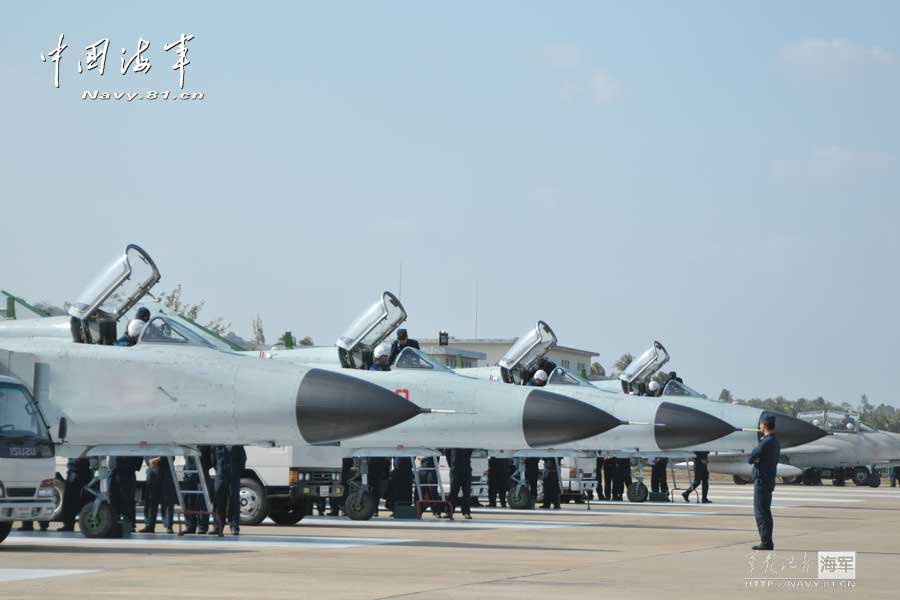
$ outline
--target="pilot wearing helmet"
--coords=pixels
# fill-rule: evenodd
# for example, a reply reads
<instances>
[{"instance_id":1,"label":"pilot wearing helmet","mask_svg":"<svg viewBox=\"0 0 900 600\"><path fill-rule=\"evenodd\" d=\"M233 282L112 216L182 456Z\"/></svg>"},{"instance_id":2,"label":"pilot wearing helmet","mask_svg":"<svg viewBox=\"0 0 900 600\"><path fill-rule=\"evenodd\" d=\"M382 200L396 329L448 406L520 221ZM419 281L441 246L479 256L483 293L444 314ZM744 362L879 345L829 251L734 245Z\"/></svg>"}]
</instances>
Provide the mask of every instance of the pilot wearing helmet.
<instances>
[{"instance_id":1,"label":"pilot wearing helmet","mask_svg":"<svg viewBox=\"0 0 900 600\"><path fill-rule=\"evenodd\" d=\"M389 350L383 345L379 345L374 351L373 355L374 361L368 369L372 371L391 371L390 366L391 362L390 359L391 355Z\"/></svg>"},{"instance_id":2,"label":"pilot wearing helmet","mask_svg":"<svg viewBox=\"0 0 900 600\"><path fill-rule=\"evenodd\" d=\"M542 369L538 369L534 374L532 378L528 380L525 385L529 386L540 387L545 386L548 380L548 376L546 372Z\"/></svg>"},{"instance_id":3,"label":"pilot wearing helmet","mask_svg":"<svg viewBox=\"0 0 900 600\"><path fill-rule=\"evenodd\" d=\"M145 321L137 318L129 322L126 333L117 340L115 346L121 346L128 347L136 345L141 334L146 325Z\"/></svg>"},{"instance_id":4,"label":"pilot wearing helmet","mask_svg":"<svg viewBox=\"0 0 900 600\"><path fill-rule=\"evenodd\" d=\"M651 380L648 385L648 391L647 395L653 397L657 397L661 395L661 390L659 382L655 380Z\"/></svg>"}]
</instances>

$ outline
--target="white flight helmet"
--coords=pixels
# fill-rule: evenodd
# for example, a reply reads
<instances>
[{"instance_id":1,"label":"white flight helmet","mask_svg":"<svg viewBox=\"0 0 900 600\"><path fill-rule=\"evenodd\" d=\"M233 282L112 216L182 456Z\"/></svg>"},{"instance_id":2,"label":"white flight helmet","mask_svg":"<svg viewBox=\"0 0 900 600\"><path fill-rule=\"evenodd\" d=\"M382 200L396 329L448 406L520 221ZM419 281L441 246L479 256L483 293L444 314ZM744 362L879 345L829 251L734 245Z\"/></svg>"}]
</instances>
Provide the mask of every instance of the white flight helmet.
<instances>
[{"instance_id":1,"label":"white flight helmet","mask_svg":"<svg viewBox=\"0 0 900 600\"><path fill-rule=\"evenodd\" d=\"M548 374L542 369L540 369L535 372L534 377L535 380L541 382L546 382L548 379Z\"/></svg>"},{"instance_id":2,"label":"white flight helmet","mask_svg":"<svg viewBox=\"0 0 900 600\"><path fill-rule=\"evenodd\" d=\"M654 392L653 393L657 392L660 388L660 384L655 380L651 380L648 387L650 392Z\"/></svg>"},{"instance_id":3,"label":"white flight helmet","mask_svg":"<svg viewBox=\"0 0 900 600\"><path fill-rule=\"evenodd\" d=\"M384 356L389 355L389 350L383 344L376 347L374 351L374 359L377 360Z\"/></svg>"},{"instance_id":4,"label":"white flight helmet","mask_svg":"<svg viewBox=\"0 0 900 600\"><path fill-rule=\"evenodd\" d=\"M127 333L129 337L136 339L140 336L146 324L145 322L138 319L133 319L128 325L127 329Z\"/></svg>"}]
</instances>

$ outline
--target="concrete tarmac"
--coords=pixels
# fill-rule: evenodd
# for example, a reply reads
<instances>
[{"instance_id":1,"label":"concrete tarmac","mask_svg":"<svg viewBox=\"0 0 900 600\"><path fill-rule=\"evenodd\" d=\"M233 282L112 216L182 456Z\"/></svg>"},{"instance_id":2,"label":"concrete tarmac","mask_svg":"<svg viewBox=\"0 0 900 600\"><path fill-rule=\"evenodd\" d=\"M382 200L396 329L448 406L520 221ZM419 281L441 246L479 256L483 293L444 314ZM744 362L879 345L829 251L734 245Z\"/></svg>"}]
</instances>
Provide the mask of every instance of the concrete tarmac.
<instances>
[{"instance_id":1,"label":"concrete tarmac","mask_svg":"<svg viewBox=\"0 0 900 600\"><path fill-rule=\"evenodd\" d=\"M140 535L114 540L87 540L77 533L13 533L0 547L0 598L56 597L75 598L303 598L516 599L553 596L619 598L722 598L724 594L748 597L768 593L833 597L896 598L900 587L900 488L778 486L775 495L775 552L752 552L749 547L758 541L752 507L752 486L713 483L710 494L713 504L657 503L594 503L590 506L569 504L561 510L526 511L475 509L473 521L435 519L428 514L420 521L395 520L386 515L364 523L341 518L309 517L291 528L269 524L243 528L240 537ZM819 579L819 552L855 551L856 579Z\"/></svg>"}]
</instances>

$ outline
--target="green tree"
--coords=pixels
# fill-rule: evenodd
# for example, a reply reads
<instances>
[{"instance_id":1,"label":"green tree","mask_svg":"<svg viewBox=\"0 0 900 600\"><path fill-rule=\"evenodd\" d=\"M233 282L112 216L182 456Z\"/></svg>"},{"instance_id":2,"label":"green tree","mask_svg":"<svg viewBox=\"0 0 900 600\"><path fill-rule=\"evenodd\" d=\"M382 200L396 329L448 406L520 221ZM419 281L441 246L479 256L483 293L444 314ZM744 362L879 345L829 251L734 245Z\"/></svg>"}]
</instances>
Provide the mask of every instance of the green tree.
<instances>
[{"instance_id":1,"label":"green tree","mask_svg":"<svg viewBox=\"0 0 900 600\"><path fill-rule=\"evenodd\" d=\"M633 355L629 353L625 353L618 359L614 365L615 371L620 373L624 371L631 363L634 359Z\"/></svg>"},{"instance_id":2,"label":"green tree","mask_svg":"<svg viewBox=\"0 0 900 600\"><path fill-rule=\"evenodd\" d=\"M205 305L205 300L195 304L188 303L182 300L183 289L182 284L178 283L170 292L160 292L159 297L162 304L176 313L192 321L199 322L199 315ZM231 322L226 323L221 316L203 326L219 335L224 336L231 328Z\"/></svg>"},{"instance_id":3,"label":"green tree","mask_svg":"<svg viewBox=\"0 0 900 600\"><path fill-rule=\"evenodd\" d=\"M300 340L299 343L300 346L314 346L314 342L312 338L310 336L306 336Z\"/></svg>"},{"instance_id":4,"label":"green tree","mask_svg":"<svg viewBox=\"0 0 900 600\"><path fill-rule=\"evenodd\" d=\"M601 378L606 376L606 372L604 368L601 364L597 362L593 362L590 368L590 372L591 376L597 377Z\"/></svg>"},{"instance_id":5,"label":"green tree","mask_svg":"<svg viewBox=\"0 0 900 600\"><path fill-rule=\"evenodd\" d=\"M732 403L733 399L731 392L727 388L723 388L719 395L719 400L723 402Z\"/></svg>"}]
</instances>

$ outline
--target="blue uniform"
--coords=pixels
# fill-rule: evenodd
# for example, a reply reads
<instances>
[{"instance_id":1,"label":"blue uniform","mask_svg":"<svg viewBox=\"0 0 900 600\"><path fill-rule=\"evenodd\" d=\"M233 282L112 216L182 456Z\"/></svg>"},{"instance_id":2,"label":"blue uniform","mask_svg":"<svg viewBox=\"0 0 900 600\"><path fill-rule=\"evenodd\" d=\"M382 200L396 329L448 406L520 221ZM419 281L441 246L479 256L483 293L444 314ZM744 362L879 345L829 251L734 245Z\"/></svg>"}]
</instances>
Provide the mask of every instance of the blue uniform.
<instances>
[{"instance_id":1,"label":"blue uniform","mask_svg":"<svg viewBox=\"0 0 900 600\"><path fill-rule=\"evenodd\" d=\"M246 465L247 456L243 446L216 446L214 451L216 460L215 497L214 503L215 511L222 523L227 522L236 534L239 530L240 518L240 479Z\"/></svg>"},{"instance_id":2,"label":"blue uniform","mask_svg":"<svg viewBox=\"0 0 900 600\"><path fill-rule=\"evenodd\" d=\"M772 495L774 491L777 466L780 456L780 443L772 433L763 437L749 457L749 462L753 465L752 476L754 483L754 508L756 521L762 545L772 548L773 520L771 509Z\"/></svg>"}]
</instances>

